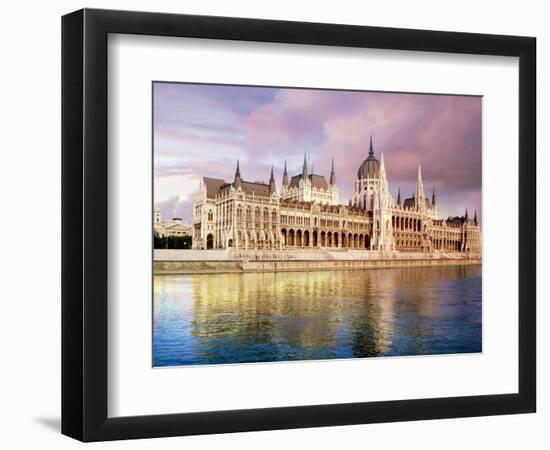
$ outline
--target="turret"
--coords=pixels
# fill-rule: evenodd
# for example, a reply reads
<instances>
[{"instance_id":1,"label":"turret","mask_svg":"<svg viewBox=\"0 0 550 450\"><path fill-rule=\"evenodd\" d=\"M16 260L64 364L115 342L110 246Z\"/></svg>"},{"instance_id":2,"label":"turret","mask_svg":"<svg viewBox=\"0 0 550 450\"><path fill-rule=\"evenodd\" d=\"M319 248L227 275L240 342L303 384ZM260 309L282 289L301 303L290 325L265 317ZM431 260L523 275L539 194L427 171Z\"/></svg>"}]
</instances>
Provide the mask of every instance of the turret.
<instances>
[{"instance_id":1,"label":"turret","mask_svg":"<svg viewBox=\"0 0 550 450\"><path fill-rule=\"evenodd\" d=\"M477 210L475 210L474 215L474 223L477 227L478 224L477 219Z\"/></svg>"},{"instance_id":2,"label":"turret","mask_svg":"<svg viewBox=\"0 0 550 450\"><path fill-rule=\"evenodd\" d=\"M467 207L465 211L465 216L464 216L465 218L466 223L468 220L468 212Z\"/></svg>"},{"instance_id":3,"label":"turret","mask_svg":"<svg viewBox=\"0 0 550 450\"><path fill-rule=\"evenodd\" d=\"M334 163L334 156L332 159L332 165L330 177L330 185L334 186L336 185L336 181Z\"/></svg>"},{"instance_id":4,"label":"turret","mask_svg":"<svg viewBox=\"0 0 550 450\"><path fill-rule=\"evenodd\" d=\"M398 188L398 191L397 204L400 208L402 205L400 192L400 188Z\"/></svg>"},{"instance_id":5,"label":"turret","mask_svg":"<svg viewBox=\"0 0 550 450\"><path fill-rule=\"evenodd\" d=\"M432 206L436 207L435 206L436 202L435 192L435 188L433 188L432 197L432 201L431 199Z\"/></svg>"},{"instance_id":6,"label":"turret","mask_svg":"<svg viewBox=\"0 0 550 450\"><path fill-rule=\"evenodd\" d=\"M384 155L382 152L381 157L380 164L379 177L381 180L385 180L386 178L385 166L384 159Z\"/></svg>"},{"instance_id":7,"label":"turret","mask_svg":"<svg viewBox=\"0 0 550 450\"><path fill-rule=\"evenodd\" d=\"M308 168L307 163L306 154L304 154L304 160L302 174L302 179L305 181L308 177Z\"/></svg>"},{"instance_id":8,"label":"turret","mask_svg":"<svg viewBox=\"0 0 550 450\"><path fill-rule=\"evenodd\" d=\"M271 170L270 181L269 179L270 194L272 194L276 192L276 187L275 182L273 169L273 165L272 164Z\"/></svg>"},{"instance_id":9,"label":"turret","mask_svg":"<svg viewBox=\"0 0 550 450\"><path fill-rule=\"evenodd\" d=\"M420 163L418 166L417 178L416 191L417 209L424 208L425 204L425 196L424 191Z\"/></svg>"},{"instance_id":10,"label":"turret","mask_svg":"<svg viewBox=\"0 0 550 450\"><path fill-rule=\"evenodd\" d=\"M289 181L288 182L287 164L285 159L285 161L284 170L282 183L283 187L288 187Z\"/></svg>"},{"instance_id":11,"label":"turret","mask_svg":"<svg viewBox=\"0 0 550 450\"><path fill-rule=\"evenodd\" d=\"M235 189L237 189L241 188L241 177L240 173L239 160L237 160L237 165L235 174L234 179L233 186L234 184Z\"/></svg>"}]
</instances>

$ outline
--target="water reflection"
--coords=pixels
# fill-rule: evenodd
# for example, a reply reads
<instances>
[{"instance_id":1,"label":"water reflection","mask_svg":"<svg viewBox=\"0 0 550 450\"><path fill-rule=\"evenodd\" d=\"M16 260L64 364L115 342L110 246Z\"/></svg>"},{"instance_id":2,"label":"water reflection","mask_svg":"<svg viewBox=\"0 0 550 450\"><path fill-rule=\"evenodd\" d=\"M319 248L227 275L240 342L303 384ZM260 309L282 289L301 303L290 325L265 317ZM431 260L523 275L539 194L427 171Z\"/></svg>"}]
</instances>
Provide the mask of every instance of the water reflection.
<instances>
[{"instance_id":1,"label":"water reflection","mask_svg":"<svg viewBox=\"0 0 550 450\"><path fill-rule=\"evenodd\" d=\"M388 355L448 354L481 351L481 266L455 266L450 267L279 273L154 276L154 365L158 366L367 357Z\"/></svg>"}]
</instances>

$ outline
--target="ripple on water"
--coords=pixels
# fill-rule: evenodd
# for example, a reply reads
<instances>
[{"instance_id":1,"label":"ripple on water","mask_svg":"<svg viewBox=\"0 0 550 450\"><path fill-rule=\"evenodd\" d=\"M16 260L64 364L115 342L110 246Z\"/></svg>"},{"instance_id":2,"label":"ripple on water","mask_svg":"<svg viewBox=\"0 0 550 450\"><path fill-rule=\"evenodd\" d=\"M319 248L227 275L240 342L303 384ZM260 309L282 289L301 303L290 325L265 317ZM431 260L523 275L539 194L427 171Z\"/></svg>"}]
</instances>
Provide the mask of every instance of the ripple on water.
<instances>
[{"instance_id":1,"label":"ripple on water","mask_svg":"<svg viewBox=\"0 0 550 450\"><path fill-rule=\"evenodd\" d=\"M481 302L481 266L465 266L337 271L228 274L162 275L154 276L154 367L168 366L369 357L465 353L481 352L482 315Z\"/></svg>"}]
</instances>

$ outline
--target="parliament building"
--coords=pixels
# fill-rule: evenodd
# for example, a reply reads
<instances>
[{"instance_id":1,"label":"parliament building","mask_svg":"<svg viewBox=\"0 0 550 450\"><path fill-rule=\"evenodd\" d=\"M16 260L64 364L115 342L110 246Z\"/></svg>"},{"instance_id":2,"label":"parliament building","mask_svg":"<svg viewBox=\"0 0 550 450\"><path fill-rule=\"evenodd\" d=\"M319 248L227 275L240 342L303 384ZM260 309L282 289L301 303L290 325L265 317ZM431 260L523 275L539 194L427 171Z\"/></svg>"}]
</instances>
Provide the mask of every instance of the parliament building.
<instances>
[{"instance_id":1,"label":"parliament building","mask_svg":"<svg viewBox=\"0 0 550 450\"><path fill-rule=\"evenodd\" d=\"M401 200L400 190L395 201L389 191L383 155L378 160L375 156L371 137L368 156L358 168L353 195L347 204L340 204L333 159L329 182L324 176L312 173L305 156L301 172L289 178L285 162L281 188L278 193L272 168L269 183L245 181L241 176L239 161L232 181L202 176L195 200L193 214L193 249L277 250L300 249L355 249L406 252L452 252L481 253L481 235L476 212L471 219L466 211L461 217L438 218L435 190L429 199L425 194L420 165L417 174L416 189L412 197Z\"/></svg>"}]
</instances>

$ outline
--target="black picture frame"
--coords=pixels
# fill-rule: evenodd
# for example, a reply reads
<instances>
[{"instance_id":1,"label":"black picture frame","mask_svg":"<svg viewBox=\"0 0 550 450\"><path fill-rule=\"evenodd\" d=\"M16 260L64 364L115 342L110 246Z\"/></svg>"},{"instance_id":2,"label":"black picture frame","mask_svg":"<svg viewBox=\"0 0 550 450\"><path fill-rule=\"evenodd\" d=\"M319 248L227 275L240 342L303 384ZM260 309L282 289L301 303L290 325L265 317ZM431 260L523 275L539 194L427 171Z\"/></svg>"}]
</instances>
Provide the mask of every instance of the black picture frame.
<instances>
[{"instance_id":1,"label":"black picture frame","mask_svg":"<svg viewBox=\"0 0 550 450\"><path fill-rule=\"evenodd\" d=\"M85 9L62 17L62 433L83 441L92 441L356 424L535 412L536 406L536 73L536 38L525 37L264 20ZM271 408L109 418L107 414L108 385L107 330L107 270L108 266L107 195L107 37L109 33L200 38L247 41L490 55L519 56L519 289L517 293L519 312L519 393L473 396Z\"/></svg>"}]
</instances>

